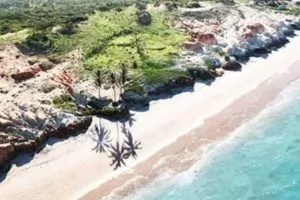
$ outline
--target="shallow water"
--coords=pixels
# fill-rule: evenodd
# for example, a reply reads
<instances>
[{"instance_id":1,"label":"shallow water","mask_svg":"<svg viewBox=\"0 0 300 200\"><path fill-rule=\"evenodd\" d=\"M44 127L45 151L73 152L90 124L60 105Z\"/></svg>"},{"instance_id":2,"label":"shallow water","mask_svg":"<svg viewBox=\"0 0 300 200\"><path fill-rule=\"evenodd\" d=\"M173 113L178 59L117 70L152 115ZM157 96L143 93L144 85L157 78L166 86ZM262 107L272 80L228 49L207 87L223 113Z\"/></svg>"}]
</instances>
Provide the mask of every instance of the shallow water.
<instances>
[{"instance_id":1,"label":"shallow water","mask_svg":"<svg viewBox=\"0 0 300 200\"><path fill-rule=\"evenodd\" d=\"M300 90L300 81L297 81L284 90L275 101L257 117L249 122L232 134L231 138L219 144L213 149L206 153L206 159L201 161L189 171L176 175L167 176L167 174L150 187L139 190L136 194L132 195L127 199L158 200L177 200L181 199L196 200L266 200L292 200L300 199Z\"/></svg>"}]
</instances>

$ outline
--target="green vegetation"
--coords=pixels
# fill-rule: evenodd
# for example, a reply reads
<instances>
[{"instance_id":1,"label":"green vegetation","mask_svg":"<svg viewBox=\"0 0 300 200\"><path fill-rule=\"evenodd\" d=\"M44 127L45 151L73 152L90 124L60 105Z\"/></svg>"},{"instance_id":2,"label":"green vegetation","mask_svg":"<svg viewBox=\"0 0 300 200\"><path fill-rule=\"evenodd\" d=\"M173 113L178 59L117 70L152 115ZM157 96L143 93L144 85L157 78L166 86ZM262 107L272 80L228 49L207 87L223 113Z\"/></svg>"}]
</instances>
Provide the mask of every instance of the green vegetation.
<instances>
[{"instance_id":1,"label":"green vegetation","mask_svg":"<svg viewBox=\"0 0 300 200\"><path fill-rule=\"evenodd\" d=\"M24 30L13 33L11 33L4 35L0 35L0 43L1 45L7 43L16 43L16 42L25 40L25 39L30 33L28 29L24 29Z\"/></svg>"},{"instance_id":2,"label":"green vegetation","mask_svg":"<svg viewBox=\"0 0 300 200\"><path fill-rule=\"evenodd\" d=\"M287 13L292 15L299 16L300 14L300 8L296 7L298 8L294 8L292 9L287 11Z\"/></svg>"},{"instance_id":3,"label":"green vegetation","mask_svg":"<svg viewBox=\"0 0 300 200\"><path fill-rule=\"evenodd\" d=\"M88 15L92 14L96 11L106 11L110 10L114 8L126 6L130 5L135 1L131 0L100 0L102 1L94 0L84 0L86 1L78 0L27 0L21 1L19 0L0 0L0 34L4 34L10 32L15 32L21 30L25 28L29 28L35 30L46 30L51 28L57 25L64 25L70 23L75 23L88 20Z\"/></svg>"},{"instance_id":4,"label":"green vegetation","mask_svg":"<svg viewBox=\"0 0 300 200\"><path fill-rule=\"evenodd\" d=\"M53 99L53 103L56 108L59 109L66 111L72 112L76 110L77 109L76 106L75 102L70 95L62 95L60 96L59 96Z\"/></svg>"},{"instance_id":5,"label":"green vegetation","mask_svg":"<svg viewBox=\"0 0 300 200\"><path fill-rule=\"evenodd\" d=\"M152 22L150 26L141 26L136 22L135 9L131 7L121 12L104 12L98 13L90 18L88 25L82 27L82 31L78 34L83 42L83 49L85 60L85 69L89 71L94 71L100 68L105 68L116 69L123 63L127 63L131 68L132 74L143 74L146 82L153 82L156 76L160 72L168 72L172 71L171 69L165 70L173 64L175 57L178 53L180 43L185 39L185 36L170 28L168 16L163 12L153 11L151 12Z\"/></svg>"},{"instance_id":6,"label":"green vegetation","mask_svg":"<svg viewBox=\"0 0 300 200\"><path fill-rule=\"evenodd\" d=\"M93 73L100 69L105 70L111 69L116 71L124 62L130 66L129 73L132 78L139 76L141 82L151 83L160 82L161 80L166 81L173 77L177 77L179 73L177 70L173 70L169 68L173 63L176 56L179 50L179 46L186 36L169 27L169 16L164 12L154 11L150 12L152 17L152 23L148 26L142 26L137 23L136 14L136 10L133 6L120 11L98 12L90 17L86 24L79 27L75 35L47 34L47 40L41 35L37 42L31 42L32 37L29 37L22 43L25 47L32 43L34 44L38 43L42 49L47 48L48 52L57 55L61 55L70 51L76 48L82 49L84 61L83 62L86 71Z\"/></svg>"},{"instance_id":7,"label":"green vegetation","mask_svg":"<svg viewBox=\"0 0 300 200\"><path fill-rule=\"evenodd\" d=\"M10 1L0 0L0 11L3 10L0 14L0 33L14 32L28 28L27 37L20 40L17 45L24 53L33 54L41 54L46 55L53 60L58 60L71 51L76 49L80 49L82 53L82 63L86 72L93 74L98 70L111 71L118 71L122 64L128 65L128 76L131 81L125 87L125 89L131 88L134 83L143 84L147 84L164 83L171 79L180 76L187 76L184 72L170 68L174 63L174 58L178 55L180 44L185 40L186 36L170 27L170 19L173 13L154 10L145 13L145 4L140 3L135 6L128 6L137 1L134 0L121 0L111 1L105 0L101 1L91 0L86 1L78 0L73 1L67 0L59 1L55 0L51 1L29 1L32 3L16 3L19 1ZM143 26L138 22L144 17L150 17L149 25ZM140 86L134 86L136 89Z\"/></svg>"}]
</instances>

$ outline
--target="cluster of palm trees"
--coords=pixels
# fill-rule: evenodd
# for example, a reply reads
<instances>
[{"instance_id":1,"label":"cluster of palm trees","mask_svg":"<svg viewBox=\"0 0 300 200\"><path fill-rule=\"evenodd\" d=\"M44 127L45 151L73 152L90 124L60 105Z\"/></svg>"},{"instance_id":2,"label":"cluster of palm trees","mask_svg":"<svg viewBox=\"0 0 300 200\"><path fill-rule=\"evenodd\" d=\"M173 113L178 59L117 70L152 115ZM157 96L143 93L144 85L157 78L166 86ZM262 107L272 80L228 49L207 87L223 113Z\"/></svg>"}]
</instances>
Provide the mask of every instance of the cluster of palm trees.
<instances>
[{"instance_id":1,"label":"cluster of palm trees","mask_svg":"<svg viewBox=\"0 0 300 200\"><path fill-rule=\"evenodd\" d=\"M141 148L141 142L135 141L131 133L125 123L122 123L121 130L123 137L120 138L120 134L119 121L116 122L117 132L117 136L116 143L112 144L111 132L105 128L102 124L100 119L98 124L96 124L92 132L93 136L92 139L96 142L96 146L93 148L96 152L103 153L107 154L112 160L111 166L113 166L115 170L121 167L126 165L125 160L131 157L136 158L137 156L137 150ZM95 74L95 84L98 89L98 94L99 100L101 97L101 89L112 89L114 93L114 103L117 99L117 89L119 88L120 96L125 89L125 85L128 80L128 65L122 63L119 71L97 70ZM130 116L129 122L129 126L131 126L134 120Z\"/></svg>"},{"instance_id":2,"label":"cluster of palm trees","mask_svg":"<svg viewBox=\"0 0 300 200\"><path fill-rule=\"evenodd\" d=\"M120 71L106 70L102 70L100 69L96 71L95 76L95 85L97 86L98 90L98 97L100 100L101 96L101 89L112 89L114 94L114 102L116 102L117 98L117 88L119 88L119 90L120 96L125 89L125 84L128 78L128 65L123 63L122 65L121 63Z\"/></svg>"},{"instance_id":3,"label":"cluster of palm trees","mask_svg":"<svg viewBox=\"0 0 300 200\"><path fill-rule=\"evenodd\" d=\"M133 157L135 160L137 156L137 150L141 149L141 142L137 141L134 140L132 134L128 128L127 127L125 123L122 123L121 130L123 136L122 138L122 142L120 142L119 126L119 122L116 122L117 128L117 139L115 144L113 145L112 143L111 132L104 127L101 123L101 118L99 124L96 124L94 130L92 131L93 135L92 139L96 142L96 146L92 149L98 152L107 154L109 158L111 158L112 161L110 165L114 168L114 170L118 169L119 167L126 166L125 160L130 159L128 158Z\"/></svg>"}]
</instances>

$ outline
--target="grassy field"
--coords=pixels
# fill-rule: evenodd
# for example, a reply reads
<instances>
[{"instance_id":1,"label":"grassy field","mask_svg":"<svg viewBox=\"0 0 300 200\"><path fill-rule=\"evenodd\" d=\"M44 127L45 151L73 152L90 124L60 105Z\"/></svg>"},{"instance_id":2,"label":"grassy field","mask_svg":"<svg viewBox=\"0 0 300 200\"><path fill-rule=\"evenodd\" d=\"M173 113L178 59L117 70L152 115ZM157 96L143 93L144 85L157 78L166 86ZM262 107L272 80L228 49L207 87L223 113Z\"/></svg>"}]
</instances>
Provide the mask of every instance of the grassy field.
<instances>
[{"instance_id":1,"label":"grassy field","mask_svg":"<svg viewBox=\"0 0 300 200\"><path fill-rule=\"evenodd\" d=\"M117 70L123 62L130 67L130 74L132 78L142 82L151 83L164 82L175 76L184 75L184 73L170 68L173 64L175 59L179 52L181 43L186 39L185 35L175 30L170 27L170 13L159 11L150 11L152 18L152 22L150 26L143 26L138 24L136 20L136 8L132 6L119 11L112 11L98 12L88 18L89 20L77 28L76 34L70 35L50 34L49 37L52 41L51 50L52 54L60 55L70 51L70 50L78 48L82 49L83 55L83 64L84 68L87 73L93 73L99 69L112 69Z\"/></svg>"},{"instance_id":2,"label":"grassy field","mask_svg":"<svg viewBox=\"0 0 300 200\"><path fill-rule=\"evenodd\" d=\"M91 71L101 68L118 68L122 63L126 63L133 69L135 73L144 74L148 82L155 82L155 77L161 78L155 74L161 70L170 72L171 71L166 69L172 65L175 58L179 51L179 46L185 38L184 35L170 28L168 15L166 13L155 11L151 12L152 18L152 24L146 27L140 25L136 22L135 15L136 10L132 7L131 7L121 12L104 12L98 13L90 18L89 23L85 26L81 27L81 32L77 34L81 41L85 59L84 65L86 70Z\"/></svg>"}]
</instances>

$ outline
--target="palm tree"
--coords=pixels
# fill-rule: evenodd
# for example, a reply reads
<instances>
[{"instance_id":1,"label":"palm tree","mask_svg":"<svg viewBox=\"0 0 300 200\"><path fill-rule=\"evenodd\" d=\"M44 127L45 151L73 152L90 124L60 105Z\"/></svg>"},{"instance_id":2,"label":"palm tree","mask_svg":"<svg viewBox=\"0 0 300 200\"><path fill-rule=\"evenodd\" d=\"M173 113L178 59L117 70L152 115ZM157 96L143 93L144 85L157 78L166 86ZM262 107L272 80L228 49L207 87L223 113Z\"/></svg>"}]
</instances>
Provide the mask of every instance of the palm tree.
<instances>
[{"instance_id":1,"label":"palm tree","mask_svg":"<svg viewBox=\"0 0 300 200\"><path fill-rule=\"evenodd\" d=\"M98 97L100 100L101 96L101 89L103 85L104 81L103 72L102 74L101 70L97 70L95 74L95 84L98 88Z\"/></svg>"},{"instance_id":2,"label":"palm tree","mask_svg":"<svg viewBox=\"0 0 300 200\"><path fill-rule=\"evenodd\" d=\"M114 102L116 102L116 89L118 86L119 81L119 77L117 73L113 71L111 71L108 76L107 79L108 77L107 83L107 85L108 83L107 88L112 88L114 93Z\"/></svg>"},{"instance_id":3,"label":"palm tree","mask_svg":"<svg viewBox=\"0 0 300 200\"><path fill-rule=\"evenodd\" d=\"M110 76L111 86L114 92L114 101L116 101L116 88L118 85L118 77L117 73L113 72L110 74Z\"/></svg>"},{"instance_id":4,"label":"palm tree","mask_svg":"<svg viewBox=\"0 0 300 200\"><path fill-rule=\"evenodd\" d=\"M122 89L124 93L125 90L125 84L127 80L128 72L128 67L127 65L123 63L121 66L120 79L120 96L122 93Z\"/></svg>"}]
</instances>

